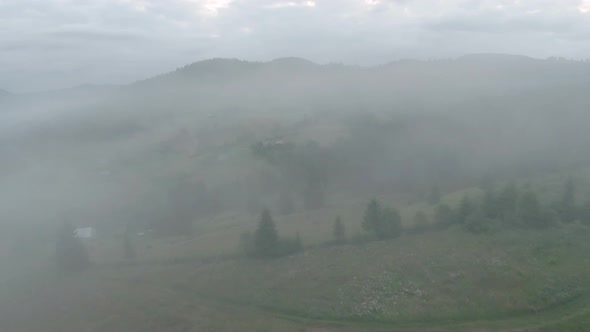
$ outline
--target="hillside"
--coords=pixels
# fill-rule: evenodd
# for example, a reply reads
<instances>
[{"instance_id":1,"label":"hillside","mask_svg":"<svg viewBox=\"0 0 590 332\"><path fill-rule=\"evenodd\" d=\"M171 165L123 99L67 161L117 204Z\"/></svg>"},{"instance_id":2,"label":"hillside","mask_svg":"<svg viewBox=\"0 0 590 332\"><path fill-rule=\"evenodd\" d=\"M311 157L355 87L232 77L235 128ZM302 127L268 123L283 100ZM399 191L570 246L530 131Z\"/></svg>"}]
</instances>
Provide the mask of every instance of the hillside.
<instances>
[{"instance_id":1,"label":"hillside","mask_svg":"<svg viewBox=\"0 0 590 332\"><path fill-rule=\"evenodd\" d=\"M133 85L141 94L142 88L156 93L151 100L157 103L171 103L170 99L193 101L202 108L217 109L230 108L234 110L257 111L250 108L260 103L265 109L278 108L275 112L289 109L290 103L295 103L300 110L321 107L324 111L343 109L375 109L440 107L451 106L458 102L508 94L512 95L541 89L545 90L588 83L590 64L583 62L565 62L496 55L474 55L446 61L399 61L371 68L347 66L318 65L302 59L281 59L266 63L254 63L236 60L216 59L199 62L180 68L173 72ZM226 99L226 95L232 95L231 103Z\"/></svg>"},{"instance_id":2,"label":"hillside","mask_svg":"<svg viewBox=\"0 0 590 332\"><path fill-rule=\"evenodd\" d=\"M0 330L109 331L171 330L176 331L360 331L368 330L435 331L580 330L589 317L588 308L590 188L590 97L590 63L492 54L476 54L448 60L424 61L404 60L373 67L313 63L301 58L285 58L267 62L215 59L196 62L152 78L121 86L82 86L64 90L15 95L0 114L0 263L6 268L0 282ZM75 227L95 227L97 237L66 242L89 256L90 266L84 271L68 275L56 273L53 265L62 239L72 239ZM261 210L270 218L270 246L259 246ZM336 223L342 228L342 239L335 236ZM272 248L266 257L259 248Z\"/></svg>"},{"instance_id":3,"label":"hillside","mask_svg":"<svg viewBox=\"0 0 590 332\"><path fill-rule=\"evenodd\" d=\"M368 186L361 192L352 192L353 196L364 195L387 183L391 188L411 186L413 191L426 190L433 182L454 179L444 186L460 187L474 181L484 173L514 173L514 164L522 171L573 166L586 162L587 139L577 134L586 131L590 64L583 62L544 60L498 55L474 55L450 60L424 61L399 61L375 67L315 64L303 59L288 58L262 63L223 59L206 60L185 66L166 74L122 87L85 87L55 92L20 96L3 123L3 142L19 141L2 150L4 159L11 161L1 166L8 191L1 193L4 213L19 219L37 220L45 218L20 207L25 198L54 215L73 214L92 223L107 219L127 220L146 211L136 211L147 201L160 201L158 187L169 178L189 175L193 182L205 181L209 188L228 198L229 210L241 210L248 192L259 192L259 185L251 175L267 171L250 154L250 145L270 137L278 137L301 144L312 140L338 154L359 156L346 172L350 183L334 190L338 192ZM360 152L373 150L374 141L380 142L381 161L373 166L358 164L366 158L376 158ZM44 179L34 193L18 184L31 178ZM399 183L413 173L425 179L418 184ZM439 175L431 175L425 164L440 164ZM50 200L43 190L57 190L63 194ZM73 200L78 212L59 210ZM274 192L266 190L260 197L272 197ZM80 178L85 178L85 188L81 190ZM352 181L363 178L362 186ZM350 151L343 144L354 144ZM41 163L49 167L32 167ZM134 202L125 201L134 196Z\"/></svg>"},{"instance_id":4,"label":"hillside","mask_svg":"<svg viewBox=\"0 0 590 332\"><path fill-rule=\"evenodd\" d=\"M340 245L328 244L332 219L321 215L341 213L353 237L362 217L356 213L363 207L343 206L279 218L278 227L283 234L299 230L309 247L302 253L274 260L251 260L235 255L239 231L256 225L227 216L207 221L194 238L163 238L138 236L135 240L139 254L137 262L127 263L121 257L120 237L87 243L97 266L81 274L57 279L48 271L35 275L42 283L21 278L2 285L0 295L11 302L0 302L0 317L7 331L29 329L110 331L122 329L132 331L165 329L175 331L233 331L237 329L279 331L515 331L584 331L589 317L590 299L585 281L589 277L588 248L590 229L587 225L567 224L542 230L506 230L484 234L471 234L459 226L416 234L408 233L393 240L351 243ZM563 175L549 174L544 176L521 179L523 184L529 183L549 201L560 191ZM585 183L576 190L579 197L590 197L588 170L575 173L578 183ZM443 195L442 201L455 206L458 197L474 188ZM28 311L37 313L34 320L28 319ZM407 209L425 208L425 203ZM58 298L61 306L51 305Z\"/></svg>"}]
</instances>

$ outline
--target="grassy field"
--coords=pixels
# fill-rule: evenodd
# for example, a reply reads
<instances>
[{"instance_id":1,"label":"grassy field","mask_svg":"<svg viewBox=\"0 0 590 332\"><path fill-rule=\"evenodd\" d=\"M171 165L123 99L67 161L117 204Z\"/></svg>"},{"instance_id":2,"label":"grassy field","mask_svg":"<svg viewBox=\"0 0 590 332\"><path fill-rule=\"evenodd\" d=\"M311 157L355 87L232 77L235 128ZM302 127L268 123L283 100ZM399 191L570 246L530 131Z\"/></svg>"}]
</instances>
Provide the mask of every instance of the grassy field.
<instances>
[{"instance_id":1,"label":"grassy field","mask_svg":"<svg viewBox=\"0 0 590 332\"><path fill-rule=\"evenodd\" d=\"M311 249L301 254L274 261L249 261L237 258L227 258L214 262L198 262L138 263L134 265L101 265L79 275L56 279L26 296L15 297L11 304L2 306L2 331L281 331L440 331L494 331L498 330L547 331L585 331L590 313L590 298L587 287L590 274L590 229L578 224L536 232L507 232L481 236L468 234L459 229L405 236L397 240Z\"/></svg>"},{"instance_id":2,"label":"grassy field","mask_svg":"<svg viewBox=\"0 0 590 332\"><path fill-rule=\"evenodd\" d=\"M360 246L341 246L312 250L303 254L272 262L229 261L205 266L196 270L189 279L177 286L189 292L193 291L200 295L262 308L312 319L388 322L442 321L509 316L516 312L537 311L572 300L582 294L590 271L588 245L584 242L590 234L588 229L582 226L530 234L499 234L489 237L476 237L456 230L405 237L396 241L372 243Z\"/></svg>"},{"instance_id":3,"label":"grassy field","mask_svg":"<svg viewBox=\"0 0 590 332\"><path fill-rule=\"evenodd\" d=\"M4 283L0 305L0 331L363 331L590 331L590 227L570 224L539 231L507 230L481 235L469 234L457 226L445 230L406 235L390 241L364 242L336 246L328 245L335 216L341 215L350 237L358 234L365 200L339 200L340 205L333 204L312 213L302 212L275 218L281 235L301 234L307 248L303 253L271 261L245 259L236 255L240 234L255 227L257 217L229 213L201 222L196 228L196 234L190 237L157 239L147 235L134 237L139 255L138 261L130 265L122 261L122 239L98 239L88 244L95 266L82 274L64 277L47 268L35 273L33 277ZM547 193L547 200L563 183L564 176L551 176L529 181L536 190ZM410 226L411 215L420 210L430 213L433 208L421 202L402 208L405 225ZM444 202L454 206L465 193L478 194L478 189L468 189L442 197ZM581 180L580 197L587 197L588 186ZM382 198L385 203L394 199Z\"/></svg>"}]
</instances>

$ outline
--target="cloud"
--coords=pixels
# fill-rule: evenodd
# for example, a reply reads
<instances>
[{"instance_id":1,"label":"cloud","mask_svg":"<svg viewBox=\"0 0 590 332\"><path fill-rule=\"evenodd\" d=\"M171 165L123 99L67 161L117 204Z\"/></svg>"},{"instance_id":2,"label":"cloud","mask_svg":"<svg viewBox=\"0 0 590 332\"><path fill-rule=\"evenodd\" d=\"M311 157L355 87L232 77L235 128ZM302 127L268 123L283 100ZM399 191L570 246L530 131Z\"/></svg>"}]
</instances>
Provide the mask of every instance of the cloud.
<instances>
[{"instance_id":1,"label":"cloud","mask_svg":"<svg viewBox=\"0 0 590 332\"><path fill-rule=\"evenodd\" d=\"M274 2L269 5L268 4L268 8L283 8L302 7L308 7L312 8L316 6L316 5L315 1L281 1L277 2Z\"/></svg>"},{"instance_id":2,"label":"cloud","mask_svg":"<svg viewBox=\"0 0 590 332\"><path fill-rule=\"evenodd\" d=\"M134 33L130 33L113 31L105 31L81 29L67 29L47 33L47 37L55 37L56 39L71 40L90 42L102 41L113 42L118 41L123 42L127 42L143 38L144 37Z\"/></svg>"},{"instance_id":3,"label":"cloud","mask_svg":"<svg viewBox=\"0 0 590 332\"><path fill-rule=\"evenodd\" d=\"M143 78L201 59L213 57L234 57L253 60L266 60L283 56L303 56L319 62L341 61L347 63L371 64L407 57L431 58L457 56L466 53L488 51L514 53L540 57L559 55L570 57L590 57L590 28L587 23L590 13L590 1L566 0L239 0L110 0L94 1L72 0L2 0L0 4L0 88L18 91L70 86L82 83L121 83Z\"/></svg>"}]
</instances>

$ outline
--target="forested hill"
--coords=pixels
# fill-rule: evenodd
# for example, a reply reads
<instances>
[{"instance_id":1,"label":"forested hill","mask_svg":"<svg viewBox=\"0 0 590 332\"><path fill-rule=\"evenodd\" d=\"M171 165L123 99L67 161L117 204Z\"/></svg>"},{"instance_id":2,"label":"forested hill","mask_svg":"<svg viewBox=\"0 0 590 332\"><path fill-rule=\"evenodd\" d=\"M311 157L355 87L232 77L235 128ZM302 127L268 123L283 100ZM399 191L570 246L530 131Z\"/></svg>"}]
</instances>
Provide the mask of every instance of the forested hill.
<instances>
[{"instance_id":1,"label":"forested hill","mask_svg":"<svg viewBox=\"0 0 590 332\"><path fill-rule=\"evenodd\" d=\"M347 66L336 64L318 65L304 59L287 58L266 62L249 62L232 59L214 59L193 63L166 74L134 84L133 89L140 93L145 90L156 93L155 99L173 94L175 98L197 99L211 103L219 99L228 103L226 96L231 95L235 107L248 107L248 102L265 102L279 107L287 101L305 105L339 108L350 107L365 107L398 108L402 106L419 107L453 103L466 99L474 99L505 94L515 94L535 90L548 90L575 85L590 83L590 63L555 59L541 60L520 56L481 54L461 57L456 59L427 61L403 60L372 67Z\"/></svg>"},{"instance_id":2,"label":"forested hill","mask_svg":"<svg viewBox=\"0 0 590 332\"><path fill-rule=\"evenodd\" d=\"M471 55L455 59L426 61L406 60L370 67L314 63L300 58L285 58L267 62L250 62L227 59L215 59L197 62L162 75L123 86L86 86L58 91L30 94L14 94L9 103L0 103L2 111L0 151L0 177L5 183L0 191L0 211L12 220L45 222L47 214L59 221L64 213L76 219L120 221L154 215L149 210L165 211L168 193L180 192L179 183L196 183L190 190L199 190L222 201L218 210L239 210L249 204L248 197L258 197L263 203L274 198L286 182L307 183L300 170L288 170L292 176L288 181L280 177L285 175L253 156L251 146L272 139L292 144L308 167L316 167L313 156L332 156L317 172L329 175L324 188L328 197L334 193L352 195L389 191L416 192L437 183L444 189L466 186L485 174L521 174L550 169L565 169L587 165L590 154L590 97L590 63L557 59L543 60L507 55ZM300 196L303 188L292 186L293 196ZM36 187L23 185L35 181Z\"/></svg>"},{"instance_id":3,"label":"forested hill","mask_svg":"<svg viewBox=\"0 0 590 332\"><path fill-rule=\"evenodd\" d=\"M63 102L65 106L81 109L92 107L99 101L115 99L113 103L102 109L123 108L130 111L148 108L185 109L190 106L192 111L203 111L208 114L213 111L232 109L285 109L302 111L307 108L344 111L370 107L372 111L453 107L455 103L537 91L550 92L557 89L584 87L590 83L590 62L559 59L540 60L522 56L495 54L473 54L454 59L425 61L417 60L400 60L381 65L360 67L335 63L327 64L317 64L305 59L291 57L265 62L251 62L234 59L210 59L183 66L173 71L139 81L126 86L100 86L90 84L69 89L16 95L23 105L30 106L36 102ZM0 99L7 94L0 90Z\"/></svg>"}]
</instances>

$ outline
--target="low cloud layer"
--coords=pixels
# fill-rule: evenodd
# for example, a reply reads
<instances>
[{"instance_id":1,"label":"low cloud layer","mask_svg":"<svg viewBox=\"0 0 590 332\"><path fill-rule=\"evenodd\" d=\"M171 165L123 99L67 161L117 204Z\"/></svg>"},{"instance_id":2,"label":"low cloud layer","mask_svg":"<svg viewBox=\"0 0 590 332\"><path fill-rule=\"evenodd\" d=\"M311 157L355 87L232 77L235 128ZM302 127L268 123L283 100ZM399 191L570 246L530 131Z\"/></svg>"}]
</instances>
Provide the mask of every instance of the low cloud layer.
<instances>
[{"instance_id":1,"label":"low cloud layer","mask_svg":"<svg viewBox=\"0 0 590 332\"><path fill-rule=\"evenodd\" d=\"M300 56L319 62L338 62L364 64L373 64L406 57L429 58L453 57L467 53L490 52L520 54L538 57L559 56L590 59L590 1L586 0L298 0L104 0L100 1L54 0L0 0L0 88L19 92L67 87L87 83L124 83L156 74L198 60L214 57L228 57L255 60L265 60L285 56Z\"/></svg>"}]
</instances>

